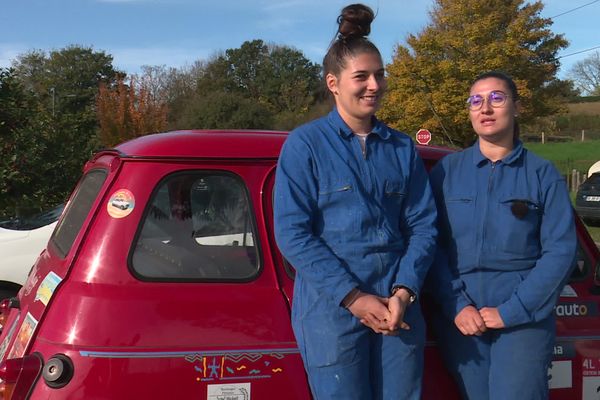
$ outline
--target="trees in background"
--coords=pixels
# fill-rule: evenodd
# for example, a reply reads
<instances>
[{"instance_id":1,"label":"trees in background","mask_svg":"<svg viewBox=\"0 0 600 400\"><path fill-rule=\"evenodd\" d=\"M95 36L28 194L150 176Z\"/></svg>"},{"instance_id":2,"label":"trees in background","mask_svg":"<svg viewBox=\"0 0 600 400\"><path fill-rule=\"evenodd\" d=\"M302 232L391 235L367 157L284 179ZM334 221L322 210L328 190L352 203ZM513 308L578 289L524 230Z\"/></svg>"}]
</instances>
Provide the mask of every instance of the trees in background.
<instances>
[{"instance_id":1,"label":"trees in background","mask_svg":"<svg viewBox=\"0 0 600 400\"><path fill-rule=\"evenodd\" d=\"M320 83L320 66L311 62L299 51L287 46L266 45L262 40L245 41L239 48L226 50L205 63L199 65L193 70L195 86L193 93L185 92L186 101L182 109L176 110L170 107L178 115L170 120L171 127L184 128L206 128L289 129L306 120L307 115L318 99L318 87Z\"/></svg>"},{"instance_id":2,"label":"trees in background","mask_svg":"<svg viewBox=\"0 0 600 400\"><path fill-rule=\"evenodd\" d=\"M155 82L148 78L153 78L152 70L148 69L149 73L144 76L148 79L141 79L133 77L126 82L122 77L112 86L105 83L100 84L99 91L96 102L96 112L99 125L98 134L100 143L108 147L112 147L124 141L140 136L165 130L167 123L167 106L159 91L160 87L151 85Z\"/></svg>"},{"instance_id":3,"label":"trees in background","mask_svg":"<svg viewBox=\"0 0 600 400\"><path fill-rule=\"evenodd\" d=\"M85 47L73 46L51 52L31 51L17 58L12 69L0 70L0 146L3 156L0 162L0 214L17 214L20 207L47 207L63 201L72 189L86 160L100 147L109 147L138 135L171 129L290 129L327 112L331 106L325 100L327 91L321 83L321 66L311 62L299 51L291 47L265 43L261 40L252 40L185 67L146 66L139 75L127 76L113 67L111 55ZM493 69L505 70L516 79L522 98L525 121L548 115L558 109L563 97L574 94L571 82L556 80L557 52L566 46L565 38L550 31L551 20L540 18L541 2L524 4L524 0L497 0L475 3L464 0L436 0L431 13L432 23L419 34L408 38L407 47L398 46L391 64L387 66L389 89L379 116L394 127L410 133L424 127L444 137L444 143L462 146L471 141L474 135L468 121L465 102L470 82L479 73Z\"/></svg>"},{"instance_id":4,"label":"trees in background","mask_svg":"<svg viewBox=\"0 0 600 400\"><path fill-rule=\"evenodd\" d=\"M286 46L267 45L261 39L243 43L240 48L226 50L207 61L199 61L189 67L178 69L161 66L146 66L139 75L127 76L113 67L111 55L87 47L71 46L51 52L31 51L17 58L12 69L0 71L0 132L2 156L0 163L0 215L19 215L25 209L50 207L65 200L79 176L83 165L99 147L109 147L136 136L168 129L205 128L287 129L313 117L316 102L319 98L320 66L312 63L297 50Z\"/></svg>"},{"instance_id":5,"label":"trees in background","mask_svg":"<svg viewBox=\"0 0 600 400\"><path fill-rule=\"evenodd\" d=\"M392 63L387 67L388 77L388 94L379 116L395 127L408 132L415 132L420 128L427 128L443 137L443 143L466 146L475 136L469 123L465 103L471 81L480 73L491 70L503 70L512 76L518 85L523 107L522 117L523 123L555 112L559 109L565 85L557 83L556 74L559 64L556 56L558 51L567 46L567 42L562 35L553 34L550 28L552 21L539 16L544 4L540 1L526 3L522 0L492 0L484 2L473 2L466 0L436 0L431 13L431 23L417 35L410 35L407 40L408 47L398 45Z\"/></svg>"},{"instance_id":6,"label":"trees in background","mask_svg":"<svg viewBox=\"0 0 600 400\"><path fill-rule=\"evenodd\" d=\"M584 94L591 96L600 96L600 52L596 51L589 56L575 64L570 71L570 77L574 82L576 87Z\"/></svg>"},{"instance_id":7,"label":"trees in background","mask_svg":"<svg viewBox=\"0 0 600 400\"><path fill-rule=\"evenodd\" d=\"M44 168L48 168L49 164L42 158L48 145L47 135L40 134L49 123L49 118L39 111L35 99L31 93L27 91L16 77L13 69L0 69L0 155L0 214L6 209L18 214L20 210L45 201L47 186L43 184L43 178Z\"/></svg>"},{"instance_id":8,"label":"trees in background","mask_svg":"<svg viewBox=\"0 0 600 400\"><path fill-rule=\"evenodd\" d=\"M2 115L3 154L0 175L2 179L0 186L0 214L19 215L23 210L44 208L62 202L73 187L84 163L98 146L95 101L100 83L114 81L119 74L112 66L112 56L85 47L71 46L51 52L32 51L21 56L14 62L13 68L3 71L0 96L15 107L9 112L17 117L18 123L11 122L9 116Z\"/></svg>"}]
</instances>

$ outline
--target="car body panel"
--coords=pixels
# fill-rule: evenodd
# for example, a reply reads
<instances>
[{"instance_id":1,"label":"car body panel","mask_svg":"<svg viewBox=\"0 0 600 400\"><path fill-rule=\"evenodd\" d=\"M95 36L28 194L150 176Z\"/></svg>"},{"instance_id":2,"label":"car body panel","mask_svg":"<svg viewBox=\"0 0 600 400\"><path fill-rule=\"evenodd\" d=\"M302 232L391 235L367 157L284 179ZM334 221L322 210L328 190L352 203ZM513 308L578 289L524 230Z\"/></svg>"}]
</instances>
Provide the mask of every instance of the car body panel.
<instances>
[{"instance_id":1,"label":"car body panel","mask_svg":"<svg viewBox=\"0 0 600 400\"><path fill-rule=\"evenodd\" d=\"M15 218L11 220L3 221L0 226L0 253L2 256L0 263L0 282L18 287L23 286L32 267L44 249L55 227L63 209L63 204L28 218Z\"/></svg>"}]
</instances>

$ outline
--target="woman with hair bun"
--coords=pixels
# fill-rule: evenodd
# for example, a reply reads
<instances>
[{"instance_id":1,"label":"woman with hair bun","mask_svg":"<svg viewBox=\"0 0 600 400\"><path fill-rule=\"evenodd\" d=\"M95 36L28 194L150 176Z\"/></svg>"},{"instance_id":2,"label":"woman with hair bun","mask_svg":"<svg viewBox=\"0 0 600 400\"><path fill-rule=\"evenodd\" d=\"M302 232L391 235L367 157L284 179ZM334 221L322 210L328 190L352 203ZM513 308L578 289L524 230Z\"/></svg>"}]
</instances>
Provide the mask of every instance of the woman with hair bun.
<instances>
[{"instance_id":1,"label":"woman with hair bun","mask_svg":"<svg viewBox=\"0 0 600 400\"><path fill-rule=\"evenodd\" d=\"M352 4L343 9L338 19L338 31L323 61L325 84L335 100L335 107L328 115L301 126L291 132L281 152L275 183L275 234L280 249L296 270L292 317L292 324L314 397L318 399L420 399L425 326L417 298L434 254L436 210L426 171L410 137L388 127L375 117L386 87L384 67L379 50L366 38L375 15L370 8L361 4Z\"/></svg>"}]
</instances>

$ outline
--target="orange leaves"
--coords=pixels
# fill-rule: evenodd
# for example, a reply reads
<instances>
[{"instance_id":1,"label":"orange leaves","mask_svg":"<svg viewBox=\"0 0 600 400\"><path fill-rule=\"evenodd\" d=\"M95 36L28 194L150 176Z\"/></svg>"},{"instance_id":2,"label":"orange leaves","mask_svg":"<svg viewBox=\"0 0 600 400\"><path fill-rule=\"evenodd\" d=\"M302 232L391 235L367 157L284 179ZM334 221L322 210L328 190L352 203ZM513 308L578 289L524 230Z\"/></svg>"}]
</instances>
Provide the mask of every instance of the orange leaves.
<instances>
[{"instance_id":1,"label":"orange leaves","mask_svg":"<svg viewBox=\"0 0 600 400\"><path fill-rule=\"evenodd\" d=\"M96 102L96 113L100 128L99 136L103 145L110 147L129 139L146 134L160 131L165 129L167 124L167 108L166 104L153 97L149 88L142 84L138 84L132 77L127 85L123 79L119 79L115 85L111 87L101 84Z\"/></svg>"}]
</instances>

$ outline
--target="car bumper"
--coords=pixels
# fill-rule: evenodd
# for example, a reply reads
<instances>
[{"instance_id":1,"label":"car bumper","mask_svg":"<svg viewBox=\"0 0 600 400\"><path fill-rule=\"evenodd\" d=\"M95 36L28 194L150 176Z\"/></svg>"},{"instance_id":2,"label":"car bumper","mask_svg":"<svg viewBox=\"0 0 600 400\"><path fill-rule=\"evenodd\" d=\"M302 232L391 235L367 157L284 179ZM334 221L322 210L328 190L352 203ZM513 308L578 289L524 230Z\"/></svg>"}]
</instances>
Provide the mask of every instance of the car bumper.
<instances>
[{"instance_id":1,"label":"car bumper","mask_svg":"<svg viewBox=\"0 0 600 400\"><path fill-rule=\"evenodd\" d=\"M576 205L575 210L580 217L584 219L595 219L600 220L600 207L591 207L577 206Z\"/></svg>"}]
</instances>

